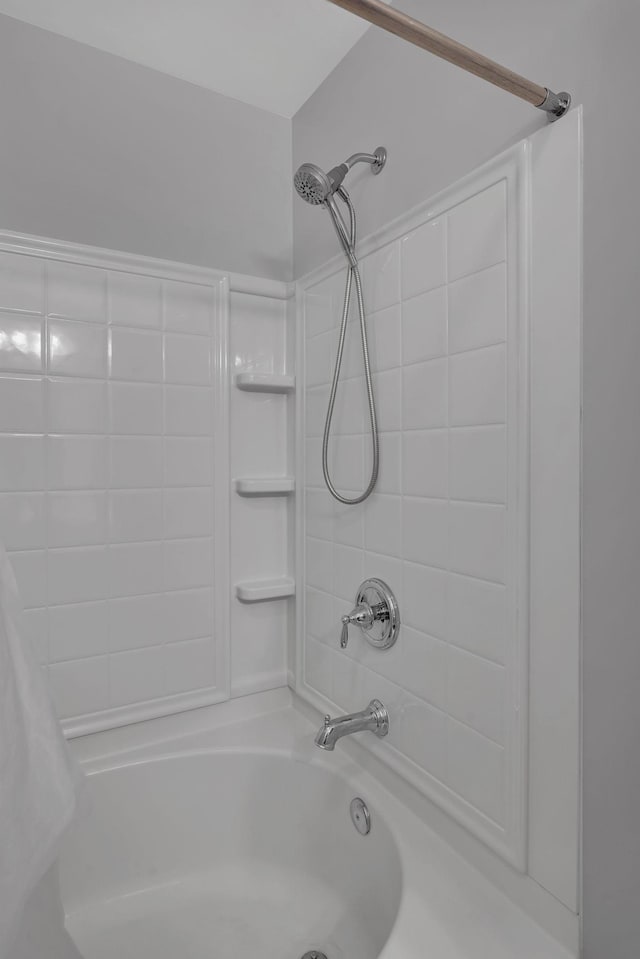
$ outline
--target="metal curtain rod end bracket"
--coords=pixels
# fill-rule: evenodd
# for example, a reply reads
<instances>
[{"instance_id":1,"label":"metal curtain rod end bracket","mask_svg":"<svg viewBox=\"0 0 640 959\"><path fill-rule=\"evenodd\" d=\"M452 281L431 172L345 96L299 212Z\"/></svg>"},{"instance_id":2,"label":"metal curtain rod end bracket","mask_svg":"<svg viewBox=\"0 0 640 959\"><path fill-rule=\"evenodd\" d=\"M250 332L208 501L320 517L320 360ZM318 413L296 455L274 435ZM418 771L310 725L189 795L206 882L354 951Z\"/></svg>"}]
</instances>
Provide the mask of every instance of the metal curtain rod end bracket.
<instances>
[{"instance_id":1,"label":"metal curtain rod end bracket","mask_svg":"<svg viewBox=\"0 0 640 959\"><path fill-rule=\"evenodd\" d=\"M564 91L557 94L545 87L546 91L546 96L542 103L538 104L538 108L546 112L550 122L554 122L568 112L571 106L571 95Z\"/></svg>"}]
</instances>

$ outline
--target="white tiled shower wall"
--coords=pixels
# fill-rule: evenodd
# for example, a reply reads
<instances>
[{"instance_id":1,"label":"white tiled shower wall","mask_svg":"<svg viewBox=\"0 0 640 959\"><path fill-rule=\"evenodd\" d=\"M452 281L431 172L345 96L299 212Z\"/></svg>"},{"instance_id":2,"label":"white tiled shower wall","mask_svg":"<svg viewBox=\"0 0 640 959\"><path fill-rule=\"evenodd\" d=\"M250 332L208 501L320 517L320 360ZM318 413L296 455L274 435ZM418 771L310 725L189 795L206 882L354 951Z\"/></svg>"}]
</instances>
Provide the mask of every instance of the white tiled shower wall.
<instances>
[{"instance_id":1,"label":"white tiled shower wall","mask_svg":"<svg viewBox=\"0 0 640 959\"><path fill-rule=\"evenodd\" d=\"M233 597L232 583L292 574L293 512L291 497L243 498L232 489L231 478L293 474L293 407L286 396L247 394L233 388L231 376L238 372L276 373L293 370L294 317L288 309L288 285L71 245L3 234L6 250L0 250L0 540L9 550L25 608L24 625L48 674L58 711L72 734L287 684L287 638L293 617L291 600L246 605Z\"/></svg>"},{"instance_id":2,"label":"white tiled shower wall","mask_svg":"<svg viewBox=\"0 0 640 959\"><path fill-rule=\"evenodd\" d=\"M517 436L527 434L519 369L518 221L513 209L516 194L507 175L486 188L472 190L456 205L370 254L361 261L381 443L381 471L376 491L364 505L340 506L325 491L321 470L321 439L344 290L344 269L305 290L306 425L305 542L306 552L305 684L344 710L360 709L374 696L392 709L391 744L402 767L435 799L477 831L492 833L497 845L514 845L514 790L521 759L515 692L519 681L521 640L518 537L524 490L519 489ZM357 317L352 315L333 425L330 466L338 488L353 497L368 481L371 454ZM346 652L338 647L340 616L352 608L359 583L372 575L387 581L399 600L403 625L397 645L385 652L370 648L353 627Z\"/></svg>"},{"instance_id":3,"label":"white tiled shower wall","mask_svg":"<svg viewBox=\"0 0 640 959\"><path fill-rule=\"evenodd\" d=\"M195 284L5 252L0 255L0 537L9 550L25 607L25 622L48 674L59 714L66 719L200 690L224 690L227 677L216 675L225 660L226 637L216 636L214 592L214 458L216 395L214 388L214 326L221 303L219 278Z\"/></svg>"}]
</instances>

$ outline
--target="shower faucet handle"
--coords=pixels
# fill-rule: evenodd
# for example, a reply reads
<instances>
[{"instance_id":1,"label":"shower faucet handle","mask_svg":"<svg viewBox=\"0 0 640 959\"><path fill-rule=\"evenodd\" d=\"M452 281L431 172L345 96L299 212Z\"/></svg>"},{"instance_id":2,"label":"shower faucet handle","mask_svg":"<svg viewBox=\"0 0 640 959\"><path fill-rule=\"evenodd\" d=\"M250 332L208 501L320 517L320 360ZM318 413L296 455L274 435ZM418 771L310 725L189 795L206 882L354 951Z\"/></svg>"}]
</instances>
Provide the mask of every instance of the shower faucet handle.
<instances>
[{"instance_id":1,"label":"shower faucet handle","mask_svg":"<svg viewBox=\"0 0 640 959\"><path fill-rule=\"evenodd\" d=\"M356 625L363 629L369 629L372 625L374 621L374 612L367 602L363 602L359 604L348 614L343 615L341 619L342 625L340 644L340 648L346 648L348 641L348 631L349 625Z\"/></svg>"},{"instance_id":2,"label":"shower faucet handle","mask_svg":"<svg viewBox=\"0 0 640 959\"><path fill-rule=\"evenodd\" d=\"M400 619L398 603L389 587L382 580L371 578L364 581L359 588L356 598L356 604L350 613L341 617L342 626L340 640L340 648L345 649L348 643L348 632L350 624L358 626L369 643L376 648L385 649L393 645L397 638L400 627Z\"/></svg>"}]
</instances>

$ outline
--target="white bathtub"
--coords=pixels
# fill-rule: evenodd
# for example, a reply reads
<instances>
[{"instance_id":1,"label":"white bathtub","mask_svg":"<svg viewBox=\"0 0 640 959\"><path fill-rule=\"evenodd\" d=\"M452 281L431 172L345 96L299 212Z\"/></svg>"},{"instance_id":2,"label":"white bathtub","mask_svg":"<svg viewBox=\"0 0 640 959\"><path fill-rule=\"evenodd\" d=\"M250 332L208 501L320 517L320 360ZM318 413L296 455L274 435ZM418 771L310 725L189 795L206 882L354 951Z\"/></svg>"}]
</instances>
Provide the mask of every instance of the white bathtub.
<instances>
[{"instance_id":1,"label":"white bathtub","mask_svg":"<svg viewBox=\"0 0 640 959\"><path fill-rule=\"evenodd\" d=\"M67 927L84 959L299 959L309 950L320 950L330 959L566 959L566 951L448 848L413 814L337 746L335 753L324 753L313 746L314 726L297 710L288 705L285 691L253 703L199 711L75 741L89 778L92 807L71 835L59 866ZM350 819L349 804L356 795L366 800L373 825L368 836L360 835ZM243 709L259 713L243 720Z\"/></svg>"}]
</instances>

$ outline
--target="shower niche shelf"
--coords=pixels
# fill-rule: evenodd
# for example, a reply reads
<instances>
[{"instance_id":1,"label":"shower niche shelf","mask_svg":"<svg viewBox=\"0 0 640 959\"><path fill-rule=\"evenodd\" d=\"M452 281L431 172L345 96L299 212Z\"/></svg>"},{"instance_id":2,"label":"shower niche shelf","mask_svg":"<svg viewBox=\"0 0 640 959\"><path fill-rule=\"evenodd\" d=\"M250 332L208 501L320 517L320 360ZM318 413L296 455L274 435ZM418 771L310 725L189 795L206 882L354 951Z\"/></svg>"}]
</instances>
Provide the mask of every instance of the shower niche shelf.
<instances>
[{"instance_id":1,"label":"shower niche shelf","mask_svg":"<svg viewBox=\"0 0 640 959\"><path fill-rule=\"evenodd\" d=\"M247 373L243 372L236 375L235 380L236 387L241 390L251 392L288 394L293 392L295 388L295 376L284 374L265 374Z\"/></svg>"},{"instance_id":2,"label":"shower niche shelf","mask_svg":"<svg viewBox=\"0 0 640 959\"><path fill-rule=\"evenodd\" d=\"M252 603L290 597L295 594L295 583L293 579L288 577L281 577L267 580L259 580L237 583L235 587L236 596L241 602Z\"/></svg>"},{"instance_id":3,"label":"shower niche shelf","mask_svg":"<svg viewBox=\"0 0 640 959\"><path fill-rule=\"evenodd\" d=\"M241 496L245 497L266 496L287 495L293 493L295 488L295 480L293 476L277 476L275 477L244 477L235 479L235 488L237 493Z\"/></svg>"}]
</instances>

